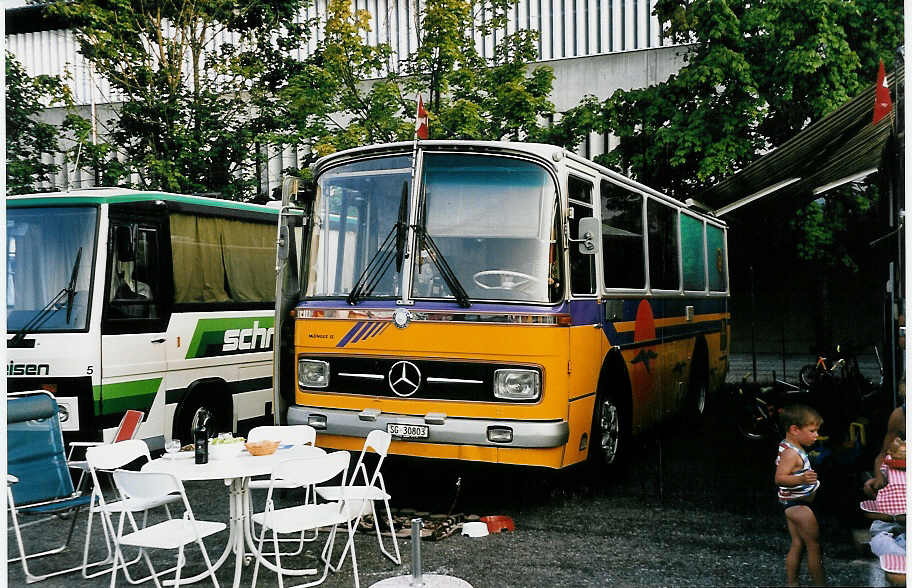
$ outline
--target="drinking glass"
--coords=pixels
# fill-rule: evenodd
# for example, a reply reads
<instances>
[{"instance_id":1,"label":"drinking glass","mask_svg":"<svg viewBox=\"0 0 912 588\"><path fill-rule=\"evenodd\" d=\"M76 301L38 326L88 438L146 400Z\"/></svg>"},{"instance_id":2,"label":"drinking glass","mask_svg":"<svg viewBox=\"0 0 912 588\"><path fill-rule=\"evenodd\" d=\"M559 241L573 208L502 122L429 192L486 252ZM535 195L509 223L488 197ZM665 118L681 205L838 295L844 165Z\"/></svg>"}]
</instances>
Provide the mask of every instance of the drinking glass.
<instances>
[{"instance_id":1,"label":"drinking glass","mask_svg":"<svg viewBox=\"0 0 912 588\"><path fill-rule=\"evenodd\" d=\"M165 444L165 450L169 455L173 455L180 451L181 447L181 443L179 439L168 439Z\"/></svg>"}]
</instances>

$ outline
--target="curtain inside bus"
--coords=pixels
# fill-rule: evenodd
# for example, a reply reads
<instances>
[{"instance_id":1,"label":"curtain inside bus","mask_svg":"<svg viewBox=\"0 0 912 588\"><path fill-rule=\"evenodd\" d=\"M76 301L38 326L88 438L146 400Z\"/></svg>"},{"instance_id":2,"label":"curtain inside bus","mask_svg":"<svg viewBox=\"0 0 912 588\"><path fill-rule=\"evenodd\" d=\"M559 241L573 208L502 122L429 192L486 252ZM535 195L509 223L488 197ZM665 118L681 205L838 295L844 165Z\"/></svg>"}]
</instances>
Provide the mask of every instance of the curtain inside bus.
<instances>
[{"instance_id":1,"label":"curtain inside bus","mask_svg":"<svg viewBox=\"0 0 912 588\"><path fill-rule=\"evenodd\" d=\"M170 219L175 295L175 303L250 302L270 302L274 300L274 283L275 227L269 224L253 223L230 219L179 214L172 214Z\"/></svg>"}]
</instances>

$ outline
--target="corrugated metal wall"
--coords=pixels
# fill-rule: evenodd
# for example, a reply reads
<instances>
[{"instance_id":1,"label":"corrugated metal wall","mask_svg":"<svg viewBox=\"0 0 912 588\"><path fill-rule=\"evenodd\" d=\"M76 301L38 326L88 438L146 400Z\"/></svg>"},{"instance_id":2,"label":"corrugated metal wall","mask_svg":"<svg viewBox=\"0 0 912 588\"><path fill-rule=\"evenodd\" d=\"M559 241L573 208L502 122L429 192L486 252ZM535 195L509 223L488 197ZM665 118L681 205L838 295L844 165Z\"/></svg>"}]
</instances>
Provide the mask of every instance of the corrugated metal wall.
<instances>
[{"instance_id":1,"label":"corrugated metal wall","mask_svg":"<svg viewBox=\"0 0 912 588\"><path fill-rule=\"evenodd\" d=\"M477 29L485 22L486 14L479 14L473 29L478 50L483 57L492 58L495 45L506 34L526 29L539 31L538 57L541 62L663 47L659 22L652 14L655 0L518 0L511 10L506 29L483 37ZM101 76L94 74L90 65L78 52L78 46L71 32L66 29L7 35L7 48L23 65L29 75L60 75L67 79L77 104L87 107L118 102L120 97ZM393 51L388 68L398 69L398 59L414 51L418 44L415 24L416 0L353 0L355 9L365 9L372 15L370 32L364 38L371 44L388 43ZM297 150L263 147L270 160L264 169L258 170L261 180L261 191L268 193L281 183L281 169L298 164ZM328 0L313 0L299 17L299 21L316 18L321 25L297 57L302 58L314 51L323 37L322 29ZM592 135L579 150L581 155L593 156L614 146L614 138ZM80 186L91 186L91 177L70 177L63 169L63 154L55 158L62 171L51 185L41 186L48 189L74 184ZM222 33L210 42L215 45L237 40L226 33Z\"/></svg>"}]
</instances>

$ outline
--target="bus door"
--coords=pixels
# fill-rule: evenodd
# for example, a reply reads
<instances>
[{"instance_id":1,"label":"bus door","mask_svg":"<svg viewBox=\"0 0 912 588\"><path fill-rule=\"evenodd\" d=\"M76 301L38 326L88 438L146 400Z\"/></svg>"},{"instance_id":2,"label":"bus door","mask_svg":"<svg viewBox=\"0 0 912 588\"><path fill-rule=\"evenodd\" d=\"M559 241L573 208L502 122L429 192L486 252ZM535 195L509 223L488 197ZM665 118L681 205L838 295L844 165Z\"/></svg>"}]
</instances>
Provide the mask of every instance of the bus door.
<instances>
[{"instance_id":1,"label":"bus door","mask_svg":"<svg viewBox=\"0 0 912 588\"><path fill-rule=\"evenodd\" d=\"M158 394L166 371L166 343L167 317L164 302L169 297L162 270L162 246L166 241L162 221L152 216L144 218L135 212L119 215L112 205L107 244L108 251L105 278L105 301L102 318L102 379L100 395L101 416L104 428L115 426L126 409L143 410L147 416L144 425L150 431L161 431L164 411L164 394ZM140 437L145 437L141 428Z\"/></svg>"},{"instance_id":2,"label":"bus door","mask_svg":"<svg viewBox=\"0 0 912 588\"><path fill-rule=\"evenodd\" d=\"M569 355L569 389L570 411L577 410L590 416L583 419L571 418L571 422L577 422L588 428L595 400L599 373L602 361L603 331L600 327L603 319L597 299L596 255L581 253L578 244L569 242L569 279L571 296L570 309L573 325L570 330ZM580 239L579 219L595 216L593 206L593 179L571 173L568 177L568 210L567 233L570 239ZM568 451L573 451L574 447L568 447ZM570 438L574 438L573 430Z\"/></svg>"}]
</instances>

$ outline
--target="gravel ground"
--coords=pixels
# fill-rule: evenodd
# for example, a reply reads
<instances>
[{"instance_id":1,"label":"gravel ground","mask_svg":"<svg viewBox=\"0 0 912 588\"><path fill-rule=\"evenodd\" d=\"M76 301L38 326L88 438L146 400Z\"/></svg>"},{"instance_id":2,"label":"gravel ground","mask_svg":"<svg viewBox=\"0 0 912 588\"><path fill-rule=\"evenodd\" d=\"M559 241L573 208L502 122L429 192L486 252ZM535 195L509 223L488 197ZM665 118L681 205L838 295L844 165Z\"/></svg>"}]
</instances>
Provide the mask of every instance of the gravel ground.
<instances>
[{"instance_id":1,"label":"gravel ground","mask_svg":"<svg viewBox=\"0 0 912 588\"><path fill-rule=\"evenodd\" d=\"M560 473L389 459L386 475L395 507L446 513L452 506L455 512L510 515L517 530L475 539L455 535L438 542L421 542L424 573L456 576L477 587L652 585L697 586L741 585L778 586L785 581L784 558L789 542L784 518L776 503L772 479L775 444L749 444L738 439L726 415L727 405L720 399L699 428L677 423L638 441L627 467L596 483L581 471ZM865 527L857 514L857 477L821 471L822 484L818 509L828 584L851 586L884 585L883 577L868 550L853 543L851 529ZM356 542L361 584L367 586L390 577L411 574L411 541L400 541L404 564L398 567L380 556L373 535L358 534ZM221 483L187 483L191 503L198 519L227 520L227 490ZM107 577L84 581L77 573L46 580L43 586L72 588L105 585ZM48 522L33 547L61 538L69 522ZM339 574L330 574L325 586L353 585L350 559ZM190 550L184 576L203 570L197 550ZM8 575L9 586L25 585L21 567L10 563ZM227 536L224 532L206 540L211 557L221 550ZM75 565L81 556L81 544L75 551L56 556L56 561ZM224 565L217 574L221 585L230 586L234 566ZM276 575L261 570L258 586L277 586ZM167 553L152 558L161 569L173 561ZM241 584L249 586L253 570L245 568ZM286 585L301 584L300 579L287 578ZM78 544L84 525L77 525Z\"/></svg>"}]
</instances>

